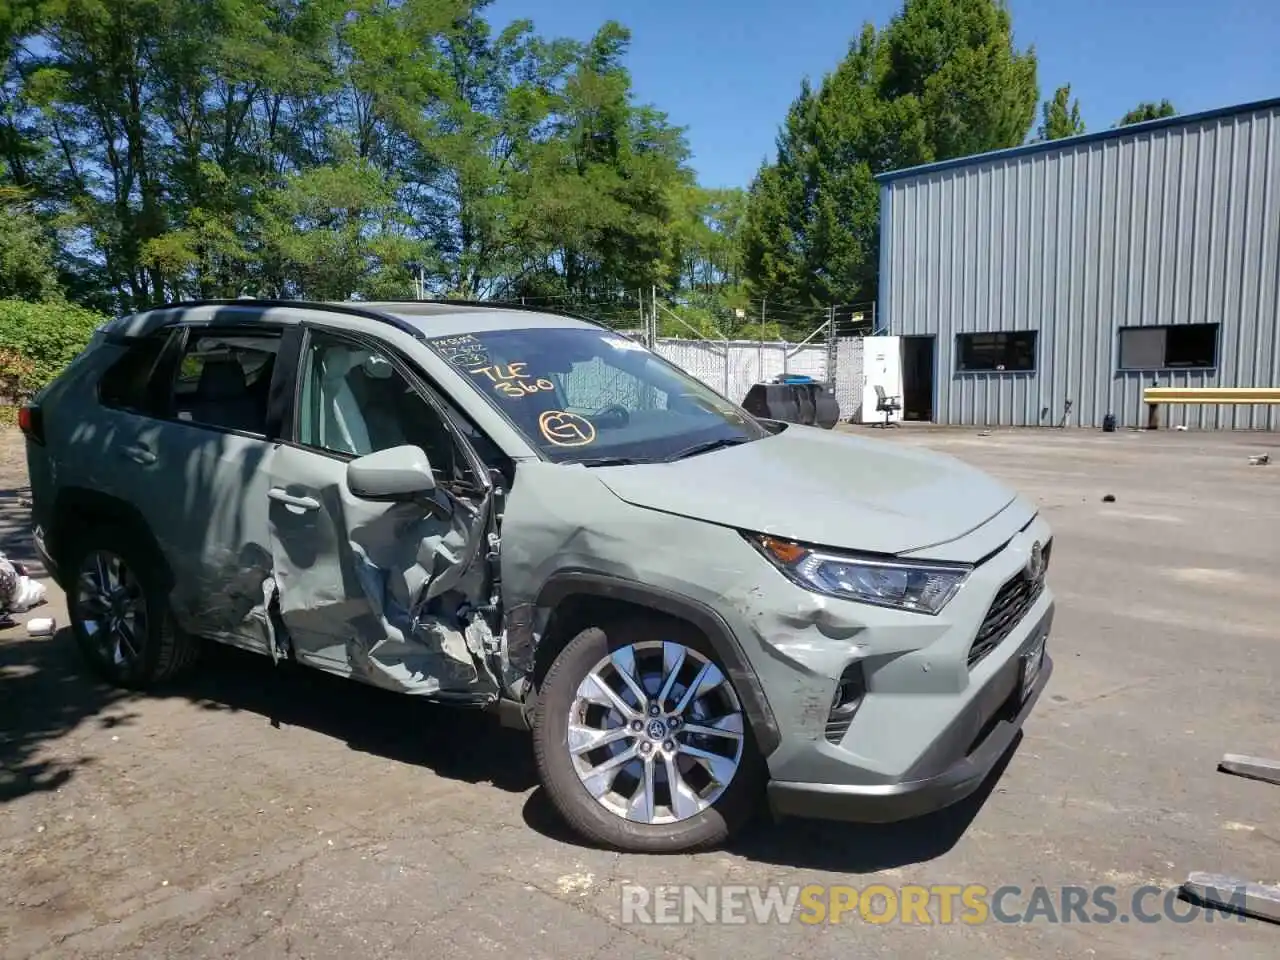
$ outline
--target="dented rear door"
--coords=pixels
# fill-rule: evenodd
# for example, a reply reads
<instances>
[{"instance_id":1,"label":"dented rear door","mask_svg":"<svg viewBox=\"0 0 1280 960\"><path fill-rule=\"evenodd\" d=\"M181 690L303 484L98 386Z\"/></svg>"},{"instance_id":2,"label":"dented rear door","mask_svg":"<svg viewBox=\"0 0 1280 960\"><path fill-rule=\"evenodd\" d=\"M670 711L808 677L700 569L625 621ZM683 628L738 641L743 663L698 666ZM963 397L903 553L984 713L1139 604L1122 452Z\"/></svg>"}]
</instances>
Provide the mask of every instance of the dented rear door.
<instances>
[{"instance_id":1,"label":"dented rear door","mask_svg":"<svg viewBox=\"0 0 1280 960\"><path fill-rule=\"evenodd\" d=\"M372 341L325 331L312 331L303 347L292 440L279 446L271 462L271 485L267 492L274 581L284 634L301 662L401 692L487 701L498 688L489 664L496 646L483 612L491 585L486 556L492 492L486 474L413 370ZM346 482L347 466L355 457L405 444L421 447L431 462L438 486L431 496L414 502L374 502L353 496Z\"/></svg>"}]
</instances>

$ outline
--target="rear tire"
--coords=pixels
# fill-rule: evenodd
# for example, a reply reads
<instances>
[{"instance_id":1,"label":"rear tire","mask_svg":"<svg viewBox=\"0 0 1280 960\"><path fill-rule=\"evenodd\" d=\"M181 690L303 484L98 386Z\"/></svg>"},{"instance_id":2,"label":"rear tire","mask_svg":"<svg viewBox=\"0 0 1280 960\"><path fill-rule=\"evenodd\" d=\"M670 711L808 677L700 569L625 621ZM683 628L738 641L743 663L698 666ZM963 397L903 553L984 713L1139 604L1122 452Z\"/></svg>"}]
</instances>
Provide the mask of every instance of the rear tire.
<instances>
[{"instance_id":1,"label":"rear tire","mask_svg":"<svg viewBox=\"0 0 1280 960\"><path fill-rule=\"evenodd\" d=\"M705 636L685 623L661 616L642 615L583 630L557 656L541 684L533 725L535 755L542 783L555 809L578 834L599 846L631 852L674 853L704 849L722 844L751 818L762 801L763 762L736 692ZM594 676L609 680L614 697L600 690ZM638 685L627 684L624 669Z\"/></svg>"},{"instance_id":2,"label":"rear tire","mask_svg":"<svg viewBox=\"0 0 1280 960\"><path fill-rule=\"evenodd\" d=\"M98 525L79 537L67 555L67 604L71 625L82 654L95 672L113 684L130 689L144 689L176 679L194 667L202 650L200 639L178 629L169 610L169 593L164 566L127 529Z\"/></svg>"}]
</instances>

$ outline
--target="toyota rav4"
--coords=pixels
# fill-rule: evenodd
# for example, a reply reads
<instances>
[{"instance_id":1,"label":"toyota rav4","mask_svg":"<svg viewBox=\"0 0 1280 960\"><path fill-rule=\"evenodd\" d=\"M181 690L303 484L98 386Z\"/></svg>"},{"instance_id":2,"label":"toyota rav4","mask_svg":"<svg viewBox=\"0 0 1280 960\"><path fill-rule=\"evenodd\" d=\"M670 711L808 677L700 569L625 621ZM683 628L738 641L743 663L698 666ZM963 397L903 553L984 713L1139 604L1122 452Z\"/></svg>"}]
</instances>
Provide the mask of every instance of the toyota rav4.
<instances>
[{"instance_id":1,"label":"toyota rav4","mask_svg":"<svg viewBox=\"0 0 1280 960\"><path fill-rule=\"evenodd\" d=\"M87 349L23 410L37 547L67 596L72 627L85 656L114 682L142 689L194 667L202 642L222 642L406 694L497 712L530 728L540 777L557 810L585 838L620 849L659 852L719 844L767 800L776 814L877 821L905 819L955 802L978 788L1013 742L1053 668L1045 649L1054 607L1045 579L1051 533L1032 505L979 471L941 454L846 433L758 419L632 339L582 319L535 311L445 302L314 304L243 300L180 304L112 320Z\"/></svg>"}]
</instances>

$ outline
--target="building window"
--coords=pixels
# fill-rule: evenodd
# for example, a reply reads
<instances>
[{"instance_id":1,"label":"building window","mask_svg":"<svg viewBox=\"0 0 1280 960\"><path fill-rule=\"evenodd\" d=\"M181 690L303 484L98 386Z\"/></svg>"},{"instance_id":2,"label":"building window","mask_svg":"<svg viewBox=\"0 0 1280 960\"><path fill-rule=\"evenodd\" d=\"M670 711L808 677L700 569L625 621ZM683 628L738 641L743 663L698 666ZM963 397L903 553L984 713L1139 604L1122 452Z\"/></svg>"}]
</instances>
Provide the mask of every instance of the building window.
<instances>
[{"instance_id":1,"label":"building window","mask_svg":"<svg viewBox=\"0 0 1280 960\"><path fill-rule=\"evenodd\" d=\"M1037 331L1032 331L961 334L957 336L958 370L968 372L1029 372L1035 370Z\"/></svg>"},{"instance_id":2,"label":"building window","mask_svg":"<svg viewBox=\"0 0 1280 960\"><path fill-rule=\"evenodd\" d=\"M1151 370L1185 368L1215 368L1219 324L1181 324L1157 327L1126 327L1119 330L1119 370Z\"/></svg>"}]
</instances>

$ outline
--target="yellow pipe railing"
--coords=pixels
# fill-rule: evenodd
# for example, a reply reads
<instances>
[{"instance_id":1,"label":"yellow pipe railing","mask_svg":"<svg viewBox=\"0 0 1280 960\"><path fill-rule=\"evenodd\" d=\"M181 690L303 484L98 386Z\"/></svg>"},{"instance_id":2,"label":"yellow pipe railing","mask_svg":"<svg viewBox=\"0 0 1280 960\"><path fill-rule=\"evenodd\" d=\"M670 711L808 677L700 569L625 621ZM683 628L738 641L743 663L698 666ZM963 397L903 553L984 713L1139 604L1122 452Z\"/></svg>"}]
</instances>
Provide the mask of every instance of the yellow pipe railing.
<instances>
[{"instance_id":1,"label":"yellow pipe railing","mask_svg":"<svg viewBox=\"0 0 1280 960\"><path fill-rule=\"evenodd\" d=\"M1144 401L1148 404L1168 403L1187 404L1280 404L1280 387L1149 387L1144 389Z\"/></svg>"}]
</instances>

